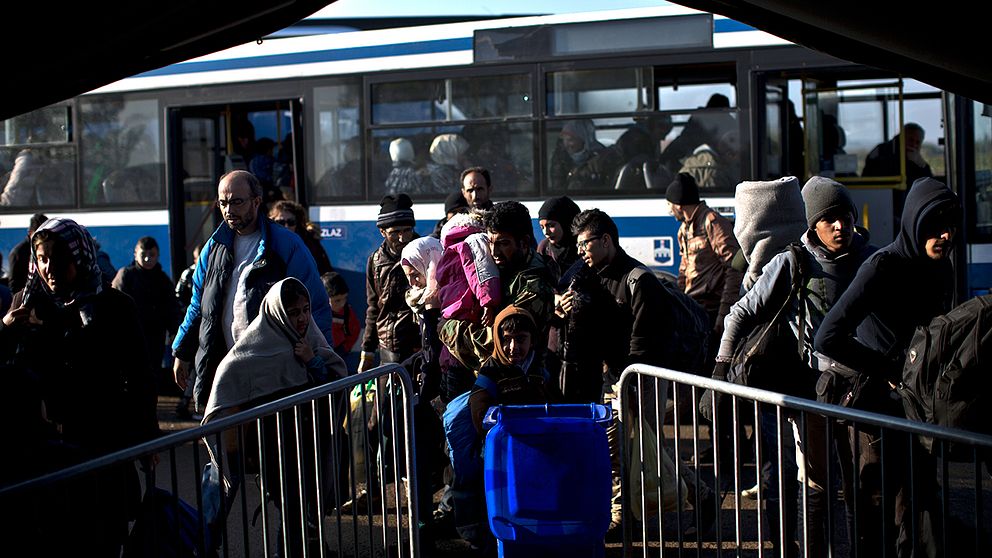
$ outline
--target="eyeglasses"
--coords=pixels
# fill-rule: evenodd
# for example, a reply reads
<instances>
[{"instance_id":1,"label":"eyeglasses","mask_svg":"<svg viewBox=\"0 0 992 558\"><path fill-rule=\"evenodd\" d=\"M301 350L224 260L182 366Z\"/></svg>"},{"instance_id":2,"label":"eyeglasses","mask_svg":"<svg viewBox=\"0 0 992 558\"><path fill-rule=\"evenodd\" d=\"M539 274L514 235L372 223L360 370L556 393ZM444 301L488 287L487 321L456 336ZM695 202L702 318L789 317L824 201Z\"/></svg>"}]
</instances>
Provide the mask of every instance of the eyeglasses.
<instances>
[{"instance_id":1,"label":"eyeglasses","mask_svg":"<svg viewBox=\"0 0 992 558\"><path fill-rule=\"evenodd\" d=\"M282 226L287 227L296 227L297 221L293 218L286 219L274 219L274 222Z\"/></svg>"},{"instance_id":2,"label":"eyeglasses","mask_svg":"<svg viewBox=\"0 0 992 558\"><path fill-rule=\"evenodd\" d=\"M233 198L228 200L222 199L218 199L216 202L217 207L221 209L227 208L228 206L236 208L241 206L249 200L242 198Z\"/></svg>"},{"instance_id":3,"label":"eyeglasses","mask_svg":"<svg viewBox=\"0 0 992 558\"><path fill-rule=\"evenodd\" d=\"M580 240L576 242L576 247L578 251L583 252L587 251L590 243L601 238L602 235L595 236L589 237L584 240Z\"/></svg>"}]
</instances>

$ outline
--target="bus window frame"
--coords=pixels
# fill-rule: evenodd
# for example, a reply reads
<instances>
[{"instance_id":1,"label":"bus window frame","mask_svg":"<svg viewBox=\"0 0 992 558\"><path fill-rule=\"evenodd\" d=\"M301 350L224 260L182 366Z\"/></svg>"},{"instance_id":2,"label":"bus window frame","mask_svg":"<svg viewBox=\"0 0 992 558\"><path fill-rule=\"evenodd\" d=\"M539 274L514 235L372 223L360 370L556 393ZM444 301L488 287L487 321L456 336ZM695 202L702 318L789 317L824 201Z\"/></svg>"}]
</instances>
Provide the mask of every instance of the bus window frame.
<instances>
[{"instance_id":1,"label":"bus window frame","mask_svg":"<svg viewBox=\"0 0 992 558\"><path fill-rule=\"evenodd\" d=\"M857 90L895 88L897 92L895 100L887 100L883 102L895 102L898 108L897 125L896 129L901 131L904 126L904 104L903 83L901 77L891 82L880 81L879 83L847 85L827 87L816 87L810 90L806 89L806 83L812 83L807 75L803 80L802 100L805 143L805 159L804 168L806 173L810 174L811 168L810 164L811 155L812 137L810 129L810 115L807 110L808 106L807 96L811 94L832 93ZM900 174L891 176L835 176L831 178L850 188L907 190L906 179L904 143L904 137L899 133ZM812 174L821 175L824 171L817 166L817 172ZM817 132L822 131L822 127L818 127ZM881 140L888 141L888 137ZM881 76L880 80L886 79Z\"/></svg>"}]
</instances>

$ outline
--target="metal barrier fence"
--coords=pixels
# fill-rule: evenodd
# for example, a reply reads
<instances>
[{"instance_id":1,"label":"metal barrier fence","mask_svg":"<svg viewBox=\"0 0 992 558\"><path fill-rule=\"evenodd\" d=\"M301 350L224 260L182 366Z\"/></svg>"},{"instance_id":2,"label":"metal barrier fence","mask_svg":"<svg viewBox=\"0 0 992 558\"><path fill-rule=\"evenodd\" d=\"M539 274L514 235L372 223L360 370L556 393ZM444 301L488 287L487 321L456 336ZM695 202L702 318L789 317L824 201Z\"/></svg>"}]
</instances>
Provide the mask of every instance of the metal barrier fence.
<instances>
[{"instance_id":1,"label":"metal barrier fence","mask_svg":"<svg viewBox=\"0 0 992 558\"><path fill-rule=\"evenodd\" d=\"M405 370L395 363L326 384L127 449L0 489L0 509L4 510L5 549L22 548L26 555L118 555L112 550L124 541L124 556L419 556L415 441L413 429L414 388ZM136 500L139 489L143 498L139 508L126 504ZM135 459L140 461L141 475L136 474Z\"/></svg>"},{"instance_id":2,"label":"metal barrier fence","mask_svg":"<svg viewBox=\"0 0 992 558\"><path fill-rule=\"evenodd\" d=\"M989 480L992 462L992 436L914 422L886 415L840 407L651 366L633 365L624 372L619 383L622 427L619 472L624 520L623 555L864 557L899 556L987 556L992 550L992 524L986 511L992 503ZM697 408L702 397L713 403L712 423L700 417Z\"/></svg>"}]
</instances>

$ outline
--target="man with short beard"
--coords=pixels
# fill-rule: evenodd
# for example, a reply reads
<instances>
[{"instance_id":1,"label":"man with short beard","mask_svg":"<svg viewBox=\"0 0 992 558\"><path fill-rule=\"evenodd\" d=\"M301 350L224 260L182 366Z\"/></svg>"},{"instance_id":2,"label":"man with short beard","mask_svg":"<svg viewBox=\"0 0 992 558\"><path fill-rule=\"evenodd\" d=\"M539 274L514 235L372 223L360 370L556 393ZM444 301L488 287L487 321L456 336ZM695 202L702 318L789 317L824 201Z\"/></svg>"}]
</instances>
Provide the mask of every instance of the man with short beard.
<instances>
[{"instance_id":1,"label":"man with short beard","mask_svg":"<svg viewBox=\"0 0 992 558\"><path fill-rule=\"evenodd\" d=\"M257 178L247 171L235 170L222 176L219 183L217 203L225 222L216 229L201 251L193 278L193 296L173 344L175 381L184 390L189 377L189 363L195 359L193 398L198 411L204 408L210 393L217 366L257 314L269 286L287 277L298 278L311 293L323 293L323 287L313 258L300 237L284 227L275 225L259 211L262 203L262 188ZM314 296L312 302L312 317L330 344L332 339L330 307L325 296Z\"/></svg>"},{"instance_id":2,"label":"man with short beard","mask_svg":"<svg viewBox=\"0 0 992 558\"><path fill-rule=\"evenodd\" d=\"M548 320L554 308L553 277L543 257L535 251L532 224L528 209L519 202L509 201L495 204L492 210L486 213L485 221L493 260L499 268L503 307L511 305L528 311L535 320L540 339L536 342L539 347L545 347ZM477 371L483 361L493 355L493 338L491 328L479 323L472 323L460 320L447 320L441 327L441 338L453 355L469 369Z\"/></svg>"}]
</instances>

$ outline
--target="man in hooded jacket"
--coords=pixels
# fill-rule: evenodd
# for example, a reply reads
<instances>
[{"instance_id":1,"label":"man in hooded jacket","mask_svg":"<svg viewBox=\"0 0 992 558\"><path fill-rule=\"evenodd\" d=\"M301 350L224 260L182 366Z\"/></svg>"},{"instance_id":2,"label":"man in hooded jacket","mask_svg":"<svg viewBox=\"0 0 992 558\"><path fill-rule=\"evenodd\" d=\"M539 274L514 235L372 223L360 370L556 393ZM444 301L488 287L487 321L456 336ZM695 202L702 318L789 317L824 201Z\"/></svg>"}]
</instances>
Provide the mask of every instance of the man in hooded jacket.
<instances>
[{"instance_id":1,"label":"man in hooded jacket","mask_svg":"<svg viewBox=\"0 0 992 558\"><path fill-rule=\"evenodd\" d=\"M875 249L868 244L866 232L855 229L857 210L846 188L832 179L813 176L801 190L808 227L801 239L803 250L797 253L787 250L772 258L752 288L730 310L718 352L715 376L724 377L735 348L755 324L769 321L784 304L788 304L785 314L792 336L792 346L799 352L798 340L802 339L803 348L795 359L803 365L800 369L783 371L780 385L771 385L770 389L812 398L818 375L817 357L812 348L813 338L824 316L847 288L860 266ZM806 414L806 431L795 433L806 456L798 455L795 462L803 472L808 486L806 516L808 556L826 556L826 510L830 500L827 493L825 420L821 415ZM775 428L764 429L766 448L775 448ZM797 297L791 294L796 272L801 270L802 291ZM794 492L786 491L786 513L794 514ZM781 539L775 534L780 523L771 516L769 523L774 545ZM776 499L777 483L769 482L765 494L772 500ZM794 517L789 516L784 523L791 529ZM779 506L767 506L773 517ZM790 541L797 534L789 531ZM795 475L782 474L795 480ZM785 481L790 489L791 481Z\"/></svg>"},{"instance_id":2,"label":"man in hooded jacket","mask_svg":"<svg viewBox=\"0 0 992 558\"><path fill-rule=\"evenodd\" d=\"M903 417L902 405L891 389L899 383L907 349L917 326L926 325L935 317L949 310L953 288L953 271L948 257L961 216L961 207L957 196L941 182L931 178L921 178L914 183L906 198L899 232L895 240L867 259L848 288L825 317L815 337L815 349L826 357L821 360L821 371L835 361L859 373L867 381L857 406ZM859 549L867 555L880 554L895 547L899 556L909 555L917 546L927 555L935 555L938 537L934 536L931 498L937 493L923 449L913 452L914 486L910 489L906 472L904 451L908 444L896 432L888 432L896 439L887 442L883 457L880 447L880 433L862 428L856 441L859 459L855 478L844 478L845 487L857 482L859 498L858 525L851 531L857 533ZM913 522L919 526L916 545L909 530ZM887 468L883 486L880 467L887 462L896 464ZM894 530L881 530L881 521L899 526ZM909 520L909 512L914 509L920 516L916 522ZM881 535L887 531L895 534L884 541ZM911 504L908 500L914 494L919 500ZM879 504L889 502L885 510Z\"/></svg>"}]
</instances>

